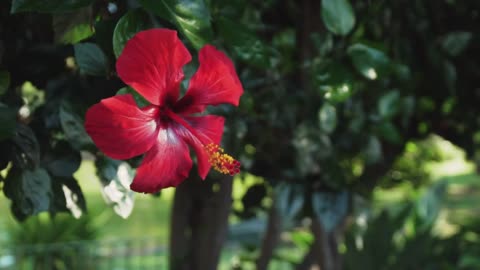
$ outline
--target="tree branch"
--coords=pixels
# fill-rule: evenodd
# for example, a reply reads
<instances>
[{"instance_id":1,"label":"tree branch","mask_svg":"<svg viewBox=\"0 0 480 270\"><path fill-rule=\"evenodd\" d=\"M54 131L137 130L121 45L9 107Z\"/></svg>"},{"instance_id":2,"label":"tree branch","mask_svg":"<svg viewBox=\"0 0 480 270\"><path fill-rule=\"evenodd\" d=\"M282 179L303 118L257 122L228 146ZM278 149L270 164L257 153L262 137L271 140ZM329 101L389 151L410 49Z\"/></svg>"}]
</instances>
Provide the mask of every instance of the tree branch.
<instances>
[{"instance_id":1,"label":"tree branch","mask_svg":"<svg viewBox=\"0 0 480 270\"><path fill-rule=\"evenodd\" d=\"M280 237L281 229L281 221L278 212L274 204L270 208L267 227L262 244L261 250L260 251L260 255L256 262L256 269L259 270L267 269L269 263L273 254L274 249L276 246Z\"/></svg>"}]
</instances>

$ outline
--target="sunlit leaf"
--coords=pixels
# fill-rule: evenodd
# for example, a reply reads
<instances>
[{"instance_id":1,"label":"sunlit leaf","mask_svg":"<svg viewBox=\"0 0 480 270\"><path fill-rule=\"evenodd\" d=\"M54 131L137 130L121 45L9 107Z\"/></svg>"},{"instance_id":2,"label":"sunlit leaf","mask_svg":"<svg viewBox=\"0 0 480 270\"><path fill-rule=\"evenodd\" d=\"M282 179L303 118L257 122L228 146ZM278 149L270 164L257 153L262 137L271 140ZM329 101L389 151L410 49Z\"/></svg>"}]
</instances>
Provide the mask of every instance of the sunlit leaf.
<instances>
[{"instance_id":1,"label":"sunlit leaf","mask_svg":"<svg viewBox=\"0 0 480 270\"><path fill-rule=\"evenodd\" d=\"M53 28L55 36L55 41L58 43L70 44L74 44L93 35L94 31L93 25L91 25L93 21L92 16L92 8L83 8L73 12L58 14L53 15Z\"/></svg>"},{"instance_id":2,"label":"sunlit leaf","mask_svg":"<svg viewBox=\"0 0 480 270\"><path fill-rule=\"evenodd\" d=\"M374 80L384 75L389 71L389 67L390 61L387 55L383 52L379 50L361 43L357 43L349 47L347 51L352 60L354 67L365 77L370 80Z\"/></svg>"},{"instance_id":3,"label":"sunlit leaf","mask_svg":"<svg viewBox=\"0 0 480 270\"><path fill-rule=\"evenodd\" d=\"M106 157L97 159L96 164L98 169L97 174L102 182L103 188L102 193L107 204L111 205L116 214L117 214L123 218L127 218L133 210L134 202L134 193L130 188L130 184L132 183L134 176L134 171L128 163L111 159Z\"/></svg>"},{"instance_id":4,"label":"sunlit leaf","mask_svg":"<svg viewBox=\"0 0 480 270\"><path fill-rule=\"evenodd\" d=\"M321 11L323 21L327 29L333 33L340 35L346 35L353 29L355 22L355 15L352 7L348 0L321 0L322 4Z\"/></svg>"}]
</instances>

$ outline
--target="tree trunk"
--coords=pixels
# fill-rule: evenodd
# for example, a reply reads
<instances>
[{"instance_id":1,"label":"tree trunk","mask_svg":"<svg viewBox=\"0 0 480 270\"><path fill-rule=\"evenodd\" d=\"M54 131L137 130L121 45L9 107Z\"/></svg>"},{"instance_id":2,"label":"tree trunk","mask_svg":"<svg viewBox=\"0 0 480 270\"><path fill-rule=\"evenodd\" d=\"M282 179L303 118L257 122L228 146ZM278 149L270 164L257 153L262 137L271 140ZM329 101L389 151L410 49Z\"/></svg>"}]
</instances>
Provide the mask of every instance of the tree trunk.
<instances>
[{"instance_id":1,"label":"tree trunk","mask_svg":"<svg viewBox=\"0 0 480 270\"><path fill-rule=\"evenodd\" d=\"M175 270L191 270L216 269L224 241L226 237L228 226L228 217L230 212L232 201L231 197L232 185L232 178L229 176L225 176L218 180L214 180L210 179L205 182L197 179L188 179L177 188L172 211L170 249L170 269Z\"/></svg>"},{"instance_id":2,"label":"tree trunk","mask_svg":"<svg viewBox=\"0 0 480 270\"><path fill-rule=\"evenodd\" d=\"M277 244L280 237L281 229L281 221L277 210L273 204L271 207L268 218L268 222L265 234L260 252L260 255L256 262L256 270L262 270L267 269L269 263L273 254L274 249Z\"/></svg>"}]
</instances>

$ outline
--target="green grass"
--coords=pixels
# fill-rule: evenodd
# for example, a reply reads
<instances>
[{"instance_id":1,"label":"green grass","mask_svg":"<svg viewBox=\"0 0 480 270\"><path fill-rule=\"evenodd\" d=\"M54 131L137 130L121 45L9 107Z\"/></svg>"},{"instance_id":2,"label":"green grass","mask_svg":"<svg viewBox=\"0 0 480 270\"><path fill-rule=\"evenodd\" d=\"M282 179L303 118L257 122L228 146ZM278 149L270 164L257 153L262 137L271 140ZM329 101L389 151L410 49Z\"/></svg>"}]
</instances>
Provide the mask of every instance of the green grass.
<instances>
[{"instance_id":1,"label":"green grass","mask_svg":"<svg viewBox=\"0 0 480 270\"><path fill-rule=\"evenodd\" d=\"M95 168L92 161L85 160L75 175L85 194L89 213L92 216L101 239L128 238L159 237L166 245L168 242L169 222L172 190L165 192L159 197L143 194L135 194L135 204L132 214L126 219L124 219L114 213L112 207L107 205L104 200L101 193L101 184L95 174Z\"/></svg>"},{"instance_id":2,"label":"green grass","mask_svg":"<svg viewBox=\"0 0 480 270\"><path fill-rule=\"evenodd\" d=\"M159 197L154 197L150 195L140 194L135 194L135 204L133 212L129 218L124 219L115 214L111 206L107 205L104 200L101 193L101 185L95 174L95 169L91 160L85 160L74 176L78 181L86 197L88 213L94 225L99 239L115 239L134 238L155 237L160 239L166 246L168 242L171 199L173 194L173 190L168 190ZM0 199L0 210L3 214L0 217L0 230L5 233L0 233L0 242L7 240L9 230L13 230L18 229L21 224L16 221L12 216L10 212L10 202L1 192Z\"/></svg>"}]
</instances>

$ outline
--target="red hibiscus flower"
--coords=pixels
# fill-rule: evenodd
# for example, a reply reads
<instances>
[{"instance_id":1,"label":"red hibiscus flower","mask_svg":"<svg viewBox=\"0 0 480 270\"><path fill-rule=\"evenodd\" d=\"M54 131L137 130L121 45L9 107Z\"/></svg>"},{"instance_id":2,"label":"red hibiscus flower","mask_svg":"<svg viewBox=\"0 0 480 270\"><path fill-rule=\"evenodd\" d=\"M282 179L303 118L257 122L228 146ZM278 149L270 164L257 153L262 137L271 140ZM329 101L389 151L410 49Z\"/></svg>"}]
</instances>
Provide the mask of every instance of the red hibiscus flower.
<instances>
[{"instance_id":1,"label":"red hibiscus flower","mask_svg":"<svg viewBox=\"0 0 480 270\"><path fill-rule=\"evenodd\" d=\"M117 73L121 79L152 104L139 109L131 94L119 95L105 99L91 107L86 114L85 128L99 149L113 159L127 159L145 153L143 160L131 185L133 191L152 193L166 187L177 186L187 177L192 166L192 161L190 157L189 146L195 151L197 157L198 171L201 178L205 179L211 167L223 173L234 175L239 172L240 163L227 154L219 146L224 128L224 117L209 115L198 116L209 105L216 105L226 103L238 106L239 99L243 92L243 88L230 59L211 45L207 45L199 51L199 68L190 80L189 86L185 95L179 99L179 91L180 83L184 77L182 67L191 60L191 56L174 31L166 29L153 29L137 33L126 45L116 64Z\"/></svg>"}]
</instances>

